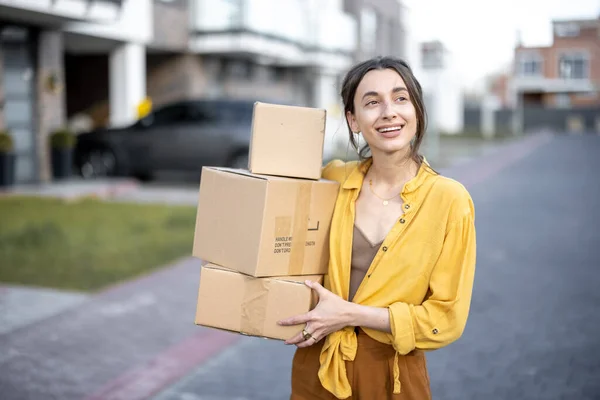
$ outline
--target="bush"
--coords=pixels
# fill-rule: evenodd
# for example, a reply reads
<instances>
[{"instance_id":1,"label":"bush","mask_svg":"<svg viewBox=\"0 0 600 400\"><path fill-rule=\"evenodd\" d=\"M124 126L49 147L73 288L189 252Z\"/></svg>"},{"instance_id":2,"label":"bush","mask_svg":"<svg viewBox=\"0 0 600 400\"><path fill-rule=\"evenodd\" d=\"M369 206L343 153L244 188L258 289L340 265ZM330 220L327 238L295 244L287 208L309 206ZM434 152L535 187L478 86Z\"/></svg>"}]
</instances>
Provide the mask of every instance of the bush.
<instances>
[{"instance_id":1,"label":"bush","mask_svg":"<svg viewBox=\"0 0 600 400\"><path fill-rule=\"evenodd\" d=\"M9 153L13 151L14 147L14 142L12 137L9 131L5 130L4 131L0 131L0 153Z\"/></svg>"},{"instance_id":2,"label":"bush","mask_svg":"<svg viewBox=\"0 0 600 400\"><path fill-rule=\"evenodd\" d=\"M54 132L50 136L50 144L51 148L56 149L72 149L75 145L76 140L76 136L71 131L66 129L62 129Z\"/></svg>"}]
</instances>

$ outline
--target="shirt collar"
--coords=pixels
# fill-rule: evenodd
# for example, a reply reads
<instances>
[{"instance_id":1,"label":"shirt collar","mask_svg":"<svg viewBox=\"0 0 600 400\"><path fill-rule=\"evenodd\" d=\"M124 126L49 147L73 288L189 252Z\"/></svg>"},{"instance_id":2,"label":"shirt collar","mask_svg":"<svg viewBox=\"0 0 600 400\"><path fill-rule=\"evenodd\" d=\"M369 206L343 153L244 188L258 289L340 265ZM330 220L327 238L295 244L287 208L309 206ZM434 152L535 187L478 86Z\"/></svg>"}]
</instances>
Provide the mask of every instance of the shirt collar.
<instances>
[{"instance_id":1,"label":"shirt collar","mask_svg":"<svg viewBox=\"0 0 600 400\"><path fill-rule=\"evenodd\" d=\"M356 168L354 168L346 180L343 185L343 189L357 189L361 188L366 174L372 163L372 157L359 163ZM432 173L430 165L423 156L423 162L416 176L410 179L403 187L402 194L410 193L416 191L426 180Z\"/></svg>"}]
</instances>

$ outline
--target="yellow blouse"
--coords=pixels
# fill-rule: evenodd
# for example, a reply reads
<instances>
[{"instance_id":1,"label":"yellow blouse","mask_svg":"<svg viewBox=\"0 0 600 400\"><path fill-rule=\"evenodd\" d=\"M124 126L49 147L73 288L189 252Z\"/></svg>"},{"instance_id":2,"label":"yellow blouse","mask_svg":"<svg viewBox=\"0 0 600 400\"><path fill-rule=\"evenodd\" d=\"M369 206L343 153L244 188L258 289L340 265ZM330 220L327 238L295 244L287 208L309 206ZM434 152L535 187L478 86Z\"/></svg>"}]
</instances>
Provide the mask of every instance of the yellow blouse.
<instances>
[{"instance_id":1,"label":"yellow blouse","mask_svg":"<svg viewBox=\"0 0 600 400\"><path fill-rule=\"evenodd\" d=\"M394 393L400 393L398 354L404 355L415 349L431 350L446 346L460 337L465 327L470 306L476 259L476 242L473 201L464 186L454 180L432 173L425 162L415 177L406 183L401 194L404 204L404 213L386 236L353 300L362 305L388 308L392 334L365 328L365 332L374 339L393 346L396 351L394 370ZM344 299L348 300L351 265L352 239L355 216L355 204L371 161L345 163L336 159L324 167L322 178L340 182L340 188L332 221L330 236L330 260L328 274L325 278L325 287ZM323 386L338 398L342 399L352 396L346 373L345 362L355 359L357 339L352 326L327 335L320 356L319 378Z\"/></svg>"}]
</instances>

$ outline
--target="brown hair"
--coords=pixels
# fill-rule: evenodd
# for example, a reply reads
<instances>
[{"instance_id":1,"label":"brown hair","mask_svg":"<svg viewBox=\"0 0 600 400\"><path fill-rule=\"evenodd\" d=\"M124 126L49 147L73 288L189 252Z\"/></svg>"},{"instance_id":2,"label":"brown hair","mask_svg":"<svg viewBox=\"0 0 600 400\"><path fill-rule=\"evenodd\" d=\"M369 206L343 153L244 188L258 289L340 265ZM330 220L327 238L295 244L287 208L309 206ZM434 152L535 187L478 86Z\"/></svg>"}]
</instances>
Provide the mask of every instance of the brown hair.
<instances>
[{"instance_id":1,"label":"brown hair","mask_svg":"<svg viewBox=\"0 0 600 400\"><path fill-rule=\"evenodd\" d=\"M342 85L341 95L344 105L344 116L349 112L354 114L354 99L357 88L365 75L372 70L378 70L391 69L397 72L403 79L407 87L411 101L415 108L417 120L417 129L415 137L411 143L411 148L410 157L420 166L422 163L423 158L418 152L424 136L426 128L426 114L421 85L417 80L408 64L403 60L397 58L385 56L373 58L360 63L354 66L349 70L344 79ZM359 149L358 143L351 129L350 125L346 119L349 130L350 142L358 153L361 160L368 159L367 155L370 150L368 144Z\"/></svg>"}]
</instances>

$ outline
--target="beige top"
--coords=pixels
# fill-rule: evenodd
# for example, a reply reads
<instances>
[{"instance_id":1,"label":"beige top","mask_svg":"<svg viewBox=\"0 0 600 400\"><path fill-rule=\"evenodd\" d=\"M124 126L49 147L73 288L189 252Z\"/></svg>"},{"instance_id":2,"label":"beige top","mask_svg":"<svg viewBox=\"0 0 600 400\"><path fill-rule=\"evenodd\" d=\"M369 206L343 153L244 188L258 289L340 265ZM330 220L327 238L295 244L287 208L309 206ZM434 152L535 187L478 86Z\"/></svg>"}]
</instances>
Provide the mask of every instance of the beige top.
<instances>
[{"instance_id":1,"label":"beige top","mask_svg":"<svg viewBox=\"0 0 600 400\"><path fill-rule=\"evenodd\" d=\"M383 240L376 244L372 244L358 227L355 224L354 229L352 249L351 270L350 278L349 299L351 302L354 296L365 276L374 258L378 251L380 246L383 242Z\"/></svg>"}]
</instances>

